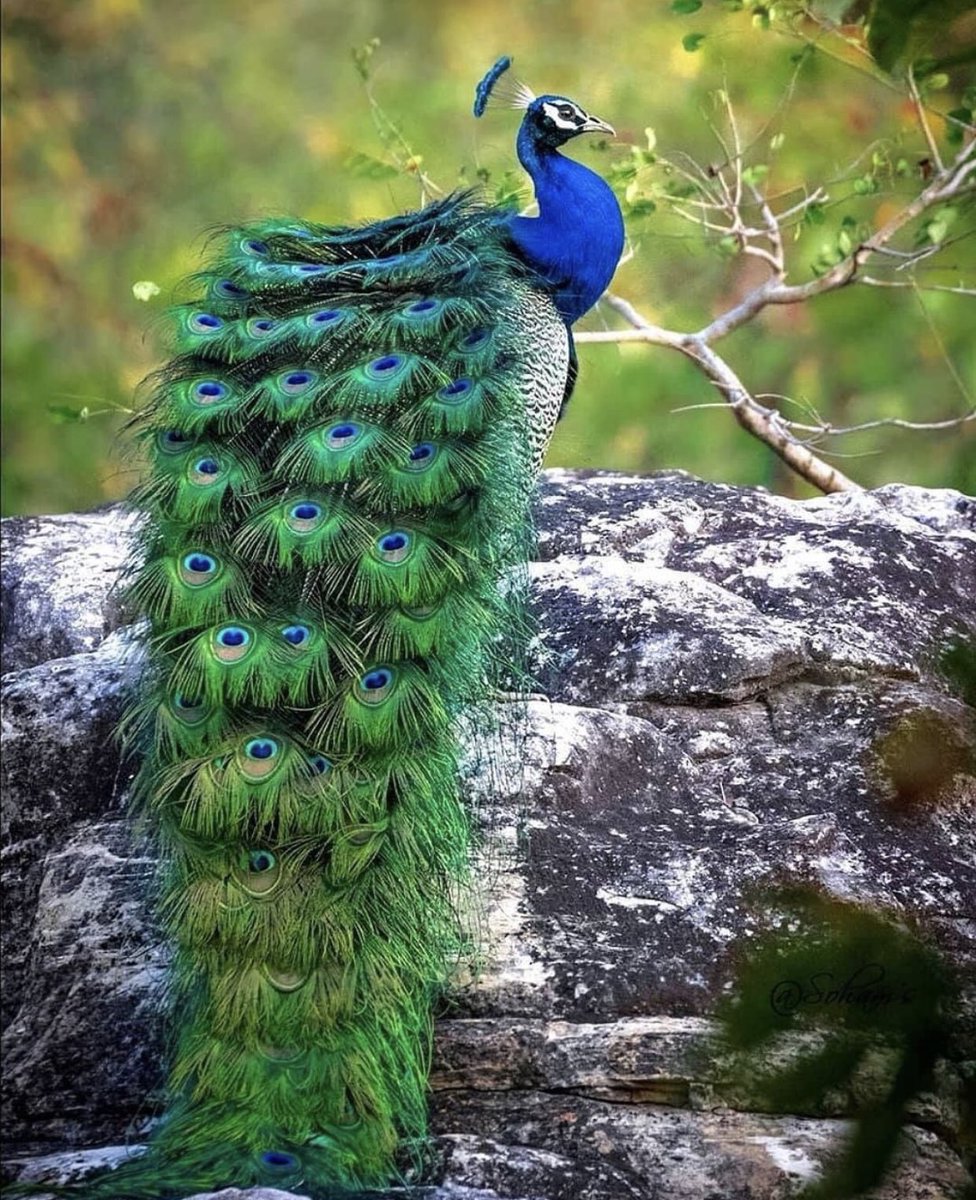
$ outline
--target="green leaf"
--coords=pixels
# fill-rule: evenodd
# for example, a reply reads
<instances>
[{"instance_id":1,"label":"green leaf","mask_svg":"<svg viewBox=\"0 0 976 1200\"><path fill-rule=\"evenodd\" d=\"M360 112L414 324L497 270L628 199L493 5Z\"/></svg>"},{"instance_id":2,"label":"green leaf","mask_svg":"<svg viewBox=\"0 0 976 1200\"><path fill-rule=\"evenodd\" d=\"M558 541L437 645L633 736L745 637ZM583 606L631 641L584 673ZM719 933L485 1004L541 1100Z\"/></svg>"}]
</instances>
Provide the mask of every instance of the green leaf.
<instances>
[{"instance_id":1,"label":"green leaf","mask_svg":"<svg viewBox=\"0 0 976 1200\"><path fill-rule=\"evenodd\" d=\"M656 211L657 207L656 203L650 198L643 196L628 204L627 217L641 217L649 215Z\"/></svg>"},{"instance_id":2,"label":"green leaf","mask_svg":"<svg viewBox=\"0 0 976 1200\"><path fill-rule=\"evenodd\" d=\"M853 242L848 230L843 229L838 233L837 246L842 256L846 257L850 254L853 247Z\"/></svg>"},{"instance_id":3,"label":"green leaf","mask_svg":"<svg viewBox=\"0 0 976 1200\"><path fill-rule=\"evenodd\" d=\"M777 152L785 144L785 135L783 132L779 132L772 137L769 144L771 152Z\"/></svg>"},{"instance_id":4,"label":"green leaf","mask_svg":"<svg viewBox=\"0 0 976 1200\"><path fill-rule=\"evenodd\" d=\"M818 202L814 202L809 205L804 212L803 217L803 223L809 226L821 225L825 222L826 216L824 205Z\"/></svg>"},{"instance_id":5,"label":"green leaf","mask_svg":"<svg viewBox=\"0 0 976 1200\"><path fill-rule=\"evenodd\" d=\"M689 15L694 13L701 9L703 0L672 0L670 7L672 12L679 15Z\"/></svg>"},{"instance_id":6,"label":"green leaf","mask_svg":"<svg viewBox=\"0 0 976 1200\"><path fill-rule=\"evenodd\" d=\"M944 240L950 228L958 216L958 210L951 206L944 206L928 219L919 231L918 244L922 245L927 244L938 245Z\"/></svg>"},{"instance_id":7,"label":"green leaf","mask_svg":"<svg viewBox=\"0 0 976 1200\"><path fill-rule=\"evenodd\" d=\"M348 158L344 165L353 174L359 177L374 180L384 180L395 176L399 173L396 167L365 153L356 153Z\"/></svg>"},{"instance_id":8,"label":"green leaf","mask_svg":"<svg viewBox=\"0 0 976 1200\"><path fill-rule=\"evenodd\" d=\"M685 51L691 53L697 50L705 39L706 35L703 33L691 33L686 35L682 39L682 46Z\"/></svg>"},{"instance_id":9,"label":"green leaf","mask_svg":"<svg viewBox=\"0 0 976 1200\"><path fill-rule=\"evenodd\" d=\"M742 177L745 182L753 186L757 186L760 183L768 176L769 168L767 164L755 164L742 170Z\"/></svg>"}]
</instances>

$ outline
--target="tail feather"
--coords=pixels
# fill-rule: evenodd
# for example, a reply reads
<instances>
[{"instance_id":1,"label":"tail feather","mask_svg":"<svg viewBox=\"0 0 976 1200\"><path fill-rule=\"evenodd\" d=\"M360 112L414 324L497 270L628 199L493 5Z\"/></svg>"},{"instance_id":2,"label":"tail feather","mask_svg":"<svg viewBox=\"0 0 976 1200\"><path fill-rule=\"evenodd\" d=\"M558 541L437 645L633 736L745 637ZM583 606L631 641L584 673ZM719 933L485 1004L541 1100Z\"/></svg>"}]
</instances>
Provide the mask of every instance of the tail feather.
<instances>
[{"instance_id":1,"label":"tail feather","mask_svg":"<svg viewBox=\"0 0 976 1200\"><path fill-rule=\"evenodd\" d=\"M152 514L144 557L130 590L133 603L149 620L150 678L129 722L145 744L138 794L158 830L164 861L160 906L175 945L172 990L176 1029L168 1111L147 1156L88 1186L88 1194L141 1197L234 1184L298 1186L313 1195L384 1183L423 1145L433 997L459 944L453 896L466 877L471 831L458 791L456 717L502 673L523 626L520 589L499 589L499 577L523 558L533 469L526 427L523 363L504 325L524 286L487 212L458 196L424 210L356 231L272 220L217 234L215 261L195 279L201 300L173 309L173 362L154 379L152 400L138 419L152 471L135 499Z\"/></svg>"}]
</instances>

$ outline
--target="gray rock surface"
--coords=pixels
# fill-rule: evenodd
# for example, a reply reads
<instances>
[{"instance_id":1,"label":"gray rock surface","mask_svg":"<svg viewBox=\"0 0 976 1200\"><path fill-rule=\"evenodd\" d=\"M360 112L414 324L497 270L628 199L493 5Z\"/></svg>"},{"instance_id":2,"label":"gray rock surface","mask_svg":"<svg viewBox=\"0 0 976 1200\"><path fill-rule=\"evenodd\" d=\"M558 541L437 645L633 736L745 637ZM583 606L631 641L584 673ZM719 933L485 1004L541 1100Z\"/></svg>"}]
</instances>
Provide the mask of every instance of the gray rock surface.
<instances>
[{"instance_id":1,"label":"gray rock surface","mask_svg":"<svg viewBox=\"0 0 976 1200\"><path fill-rule=\"evenodd\" d=\"M939 654L954 632L976 633L976 503L955 493L897 486L800 503L673 474L647 478L550 470L539 501L540 555L531 572L541 627L535 671L545 698L506 707L491 794L476 760L470 788L483 824L482 889L470 917L482 950L479 968L462 967L438 1025L431 1115L443 1161L437 1185L409 1192L433 1200L619 1200L660 1196L775 1199L793 1194L841 1142L854 1098L833 1094L815 1112L756 1114L707 1053L711 1008L728 983L734 946L763 928L767 915L749 894L751 884L782 879L815 881L831 894L873 902L922 925L961 969L968 992L959 1055L976 1058L976 784L973 777L974 717L937 671ZM162 1075L161 1005L165 958L146 897L153 861L124 815L130 772L111 736L126 686L139 674L113 583L132 550L136 525L117 508L95 513L5 521L4 833L7 906L4 1052L16 1170L44 1179L79 1164L37 1156L140 1139L154 1114ZM917 1103L898 1166L877 1197L962 1197L968 1176L958 1150L959 1061L943 1063L938 1092ZM919 720L938 740L939 803L906 810L877 744ZM271 1191L228 1192L220 1197L272 1197Z\"/></svg>"}]
</instances>

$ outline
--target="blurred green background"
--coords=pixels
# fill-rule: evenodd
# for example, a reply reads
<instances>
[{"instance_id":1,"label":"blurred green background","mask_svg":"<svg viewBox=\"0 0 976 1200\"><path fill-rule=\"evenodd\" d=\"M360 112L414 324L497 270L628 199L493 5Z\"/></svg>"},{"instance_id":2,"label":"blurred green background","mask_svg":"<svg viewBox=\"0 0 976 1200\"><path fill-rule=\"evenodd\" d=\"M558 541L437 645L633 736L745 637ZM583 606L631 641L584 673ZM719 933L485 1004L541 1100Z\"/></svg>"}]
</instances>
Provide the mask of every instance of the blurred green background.
<instances>
[{"instance_id":1,"label":"blurred green background","mask_svg":"<svg viewBox=\"0 0 976 1200\"><path fill-rule=\"evenodd\" d=\"M904 96L863 59L828 48L794 62L802 43L765 29L764 13L713 2L690 15L630 0L500 0L478 7L437 0L283 0L265 5L228 0L6 0L3 8L4 317L3 512L78 510L123 495L139 471L118 432L138 381L158 362L152 326L179 281L197 262L207 226L285 211L336 224L380 217L417 204L417 180L353 158L385 158L350 50L378 36L371 87L431 176L447 189L487 171L492 192L513 168L517 114L496 109L476 123L469 112L473 87L496 54L509 51L530 87L567 93L617 127L618 143L576 145L571 152L606 174L618 171L652 126L660 153L709 162L721 157L707 122L720 120L713 93L725 86L733 99L753 161L768 164L771 190L830 182L834 205L790 247L794 281L809 278L813 261L835 242L844 215L875 226L912 194L925 150ZM755 392L786 395L837 425L899 415L925 421L964 414L976 389L976 310L970 297L943 292L856 288L798 307L773 309L720 347ZM547 464L645 471L676 466L710 479L769 486L788 495L812 494L719 409L673 410L717 399L695 369L669 350L643 346L581 346L581 380ZM661 205L628 221L635 256L619 270L614 288L653 320L681 330L700 326L762 277L761 263L723 253ZM942 432L871 431L836 443L841 468L868 486L895 480L973 490L973 424ZM917 273L925 283L972 284L976 256L963 213L948 244ZM841 177L862 174L873 153L909 163L909 175L856 197ZM936 111L952 110L969 81L960 67L929 97ZM142 303L131 289L140 280L155 281L162 294ZM581 326L595 330L616 322L597 310ZM944 145L945 126L936 116L932 128ZM69 418L87 406L88 420Z\"/></svg>"}]
</instances>

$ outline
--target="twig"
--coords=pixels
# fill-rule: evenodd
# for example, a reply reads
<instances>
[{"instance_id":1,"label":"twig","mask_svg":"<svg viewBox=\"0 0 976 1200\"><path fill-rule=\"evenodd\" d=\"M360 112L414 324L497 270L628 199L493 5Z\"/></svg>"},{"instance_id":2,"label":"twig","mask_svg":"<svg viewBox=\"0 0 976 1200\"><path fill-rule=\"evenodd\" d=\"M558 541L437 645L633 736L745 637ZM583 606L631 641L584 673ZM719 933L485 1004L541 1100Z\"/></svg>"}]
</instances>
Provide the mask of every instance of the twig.
<instances>
[{"instance_id":1,"label":"twig","mask_svg":"<svg viewBox=\"0 0 976 1200\"><path fill-rule=\"evenodd\" d=\"M825 436L840 436L885 427L900 428L915 431L940 430L960 426L976 419L976 407L962 416L935 422L914 422L899 418L884 418L852 426L842 427L834 426L828 422L815 426L792 421L784 421L790 428Z\"/></svg>"},{"instance_id":2,"label":"twig","mask_svg":"<svg viewBox=\"0 0 976 1200\"><path fill-rule=\"evenodd\" d=\"M907 71L907 83L912 104L921 130L927 145L930 158L939 173L944 172L944 166L937 144L927 120L923 104L916 83L913 66L909 64Z\"/></svg>"}]
</instances>

